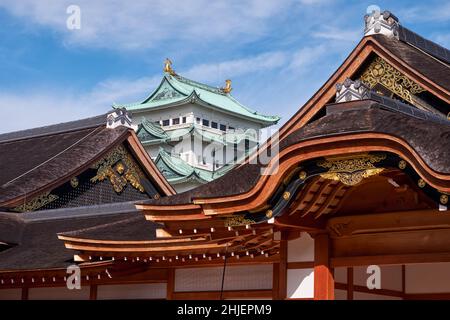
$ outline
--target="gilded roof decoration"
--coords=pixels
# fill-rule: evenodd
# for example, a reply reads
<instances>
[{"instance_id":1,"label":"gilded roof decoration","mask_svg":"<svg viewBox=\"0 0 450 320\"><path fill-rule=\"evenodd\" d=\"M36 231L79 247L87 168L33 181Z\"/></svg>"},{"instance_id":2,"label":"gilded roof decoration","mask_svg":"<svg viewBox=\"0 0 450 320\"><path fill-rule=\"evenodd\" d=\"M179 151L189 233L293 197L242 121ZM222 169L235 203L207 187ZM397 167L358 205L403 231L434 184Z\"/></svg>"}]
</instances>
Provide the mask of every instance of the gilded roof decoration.
<instances>
[{"instance_id":1,"label":"gilded roof decoration","mask_svg":"<svg viewBox=\"0 0 450 320\"><path fill-rule=\"evenodd\" d=\"M415 105L415 101L413 95L423 92L425 89L404 75L383 59L381 57L377 57L367 68L362 75L360 79L367 84L370 88L374 88L378 83L411 104Z\"/></svg>"},{"instance_id":2,"label":"gilded roof decoration","mask_svg":"<svg viewBox=\"0 0 450 320\"><path fill-rule=\"evenodd\" d=\"M140 192L144 192L145 190L141 183L141 179L144 175L140 168L135 163L128 152L127 152L123 146L119 146L112 151L105 157L93 165L92 168L97 170L97 174L90 180L93 182L102 181L106 179L109 179L116 193L121 193L128 183Z\"/></svg>"},{"instance_id":3,"label":"gilded roof decoration","mask_svg":"<svg viewBox=\"0 0 450 320\"><path fill-rule=\"evenodd\" d=\"M385 169L381 168L377 168L374 164L387 158L385 154L366 154L350 158L338 158L321 160L317 162L317 166L327 168L328 172L320 174L321 178L339 181L346 185L353 186L358 184L364 179L380 173Z\"/></svg>"}]
</instances>

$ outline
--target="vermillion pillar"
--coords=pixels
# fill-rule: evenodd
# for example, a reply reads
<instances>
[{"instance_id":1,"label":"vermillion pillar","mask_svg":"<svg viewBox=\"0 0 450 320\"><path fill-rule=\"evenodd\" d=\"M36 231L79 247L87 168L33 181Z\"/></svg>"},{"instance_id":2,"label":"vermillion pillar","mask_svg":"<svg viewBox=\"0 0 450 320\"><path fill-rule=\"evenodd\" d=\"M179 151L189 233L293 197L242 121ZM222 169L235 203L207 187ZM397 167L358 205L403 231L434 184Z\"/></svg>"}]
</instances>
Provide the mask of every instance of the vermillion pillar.
<instances>
[{"instance_id":1,"label":"vermillion pillar","mask_svg":"<svg viewBox=\"0 0 450 320\"><path fill-rule=\"evenodd\" d=\"M334 284L333 271L330 267L330 242L328 234L319 234L315 236L314 241L315 248L314 249L314 300L334 300Z\"/></svg>"}]
</instances>

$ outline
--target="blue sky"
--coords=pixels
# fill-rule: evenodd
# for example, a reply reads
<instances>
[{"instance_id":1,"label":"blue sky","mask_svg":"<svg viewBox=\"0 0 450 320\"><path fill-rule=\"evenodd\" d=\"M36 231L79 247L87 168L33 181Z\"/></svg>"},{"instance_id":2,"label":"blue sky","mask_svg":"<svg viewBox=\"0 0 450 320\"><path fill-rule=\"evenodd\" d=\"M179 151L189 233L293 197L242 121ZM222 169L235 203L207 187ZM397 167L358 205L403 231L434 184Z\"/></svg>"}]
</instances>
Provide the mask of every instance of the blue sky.
<instances>
[{"instance_id":1,"label":"blue sky","mask_svg":"<svg viewBox=\"0 0 450 320\"><path fill-rule=\"evenodd\" d=\"M0 109L7 120L3 122L0 132L5 132L71 120L106 112L113 102L124 103L139 101L149 94L161 80L164 58L171 57L174 69L181 75L216 86L222 86L226 78L233 80L233 95L244 104L263 113L281 115L283 124L322 85L361 39L363 30L363 16L370 4L393 12L403 25L445 46L450 47L450 1L402 1L265 0L239 1L189 0L109 1L69 0L0 0ZM81 8L81 30L70 30L66 28L67 8L72 3Z\"/></svg>"}]
</instances>

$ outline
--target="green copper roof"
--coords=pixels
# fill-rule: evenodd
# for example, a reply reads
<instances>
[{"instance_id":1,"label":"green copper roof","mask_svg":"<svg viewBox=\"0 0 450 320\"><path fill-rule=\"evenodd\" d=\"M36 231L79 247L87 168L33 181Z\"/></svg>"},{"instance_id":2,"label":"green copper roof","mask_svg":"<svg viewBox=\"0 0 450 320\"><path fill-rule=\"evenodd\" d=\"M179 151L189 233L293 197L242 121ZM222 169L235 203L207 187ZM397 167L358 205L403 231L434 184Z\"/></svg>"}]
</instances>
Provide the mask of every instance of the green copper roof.
<instances>
[{"instance_id":1,"label":"green copper roof","mask_svg":"<svg viewBox=\"0 0 450 320\"><path fill-rule=\"evenodd\" d=\"M174 184L195 180L204 183L211 181L223 175L234 167L231 165L226 165L213 172L206 170L193 167L179 157L170 154L161 147L159 153L155 161L156 165L168 181L169 183Z\"/></svg>"},{"instance_id":2,"label":"green copper roof","mask_svg":"<svg viewBox=\"0 0 450 320\"><path fill-rule=\"evenodd\" d=\"M144 120L139 127L137 134L140 140L144 145L174 141L177 141L183 137L189 135L194 135L199 137L204 141L216 142L224 145L236 143L239 144L241 141L246 139L254 143L258 143L257 137L254 136L254 132L251 130L242 131L238 130L225 133L216 133L205 130L200 125L194 124L177 129L164 131L160 124L151 122Z\"/></svg>"},{"instance_id":3,"label":"green copper roof","mask_svg":"<svg viewBox=\"0 0 450 320\"><path fill-rule=\"evenodd\" d=\"M113 105L114 108L123 107L130 111L137 111L167 107L184 104L189 102L196 103L194 102L203 103L214 108L245 118L258 122L266 126L277 123L281 118L277 116L268 116L261 114L246 107L239 103L231 94L223 92L221 89L212 87L183 77L179 75L173 75L166 73L157 89L147 98L143 102L131 104Z\"/></svg>"}]
</instances>

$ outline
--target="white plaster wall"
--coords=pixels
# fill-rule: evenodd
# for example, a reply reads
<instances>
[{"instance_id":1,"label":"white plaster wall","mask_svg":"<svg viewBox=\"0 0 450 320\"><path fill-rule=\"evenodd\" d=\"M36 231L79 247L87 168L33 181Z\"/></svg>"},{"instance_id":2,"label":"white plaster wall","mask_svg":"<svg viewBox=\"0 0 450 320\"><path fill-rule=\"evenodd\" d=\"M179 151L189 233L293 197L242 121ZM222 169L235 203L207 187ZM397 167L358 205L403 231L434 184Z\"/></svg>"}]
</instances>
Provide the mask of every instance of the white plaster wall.
<instances>
[{"instance_id":1,"label":"white plaster wall","mask_svg":"<svg viewBox=\"0 0 450 320\"><path fill-rule=\"evenodd\" d=\"M261 129L261 125L248 120L243 119L230 114L194 104L187 104L181 106L171 107L141 112L132 111L133 122L137 124L141 123L143 118L153 122L156 121L172 118L186 116L191 123L198 117L236 128L244 128L246 129L251 128L257 130Z\"/></svg>"},{"instance_id":2,"label":"white plaster wall","mask_svg":"<svg viewBox=\"0 0 450 320\"><path fill-rule=\"evenodd\" d=\"M387 296L383 295L372 294L359 292L354 292L353 295L354 300L402 300L402 298L398 297Z\"/></svg>"},{"instance_id":3,"label":"white plaster wall","mask_svg":"<svg viewBox=\"0 0 450 320\"><path fill-rule=\"evenodd\" d=\"M273 265L251 265L247 266L230 266L226 268L225 280L224 285L224 290L253 290L272 289L273 269ZM184 268L175 270L175 292L200 291L219 291L221 287L223 267L209 267L207 268Z\"/></svg>"},{"instance_id":4,"label":"white plaster wall","mask_svg":"<svg viewBox=\"0 0 450 320\"><path fill-rule=\"evenodd\" d=\"M336 283L347 283L347 268L345 267L336 267L338 268L334 268L334 279Z\"/></svg>"},{"instance_id":5,"label":"white plaster wall","mask_svg":"<svg viewBox=\"0 0 450 320\"><path fill-rule=\"evenodd\" d=\"M166 299L167 295L167 283L150 283L148 284L129 284L107 285L99 285L97 288L97 299L100 300L123 299Z\"/></svg>"},{"instance_id":6,"label":"white plaster wall","mask_svg":"<svg viewBox=\"0 0 450 320\"><path fill-rule=\"evenodd\" d=\"M347 290L345 290L335 289L335 293L334 291L335 296L335 300L347 300Z\"/></svg>"},{"instance_id":7,"label":"white plaster wall","mask_svg":"<svg viewBox=\"0 0 450 320\"><path fill-rule=\"evenodd\" d=\"M287 269L287 298L314 298L314 271L311 267L311 269Z\"/></svg>"},{"instance_id":8,"label":"white plaster wall","mask_svg":"<svg viewBox=\"0 0 450 320\"><path fill-rule=\"evenodd\" d=\"M90 286L81 286L83 287L79 290L76 289L70 290L65 287L54 287L32 288L29 289L29 300L88 300L90 296Z\"/></svg>"},{"instance_id":9,"label":"white plaster wall","mask_svg":"<svg viewBox=\"0 0 450 320\"><path fill-rule=\"evenodd\" d=\"M307 232L303 232L300 237L294 240L288 241L288 253L287 262L297 262L314 261L314 238L313 240Z\"/></svg>"},{"instance_id":10,"label":"white plaster wall","mask_svg":"<svg viewBox=\"0 0 450 320\"><path fill-rule=\"evenodd\" d=\"M424 263L422 264L408 264L405 268L405 289L406 293L450 293L450 263Z\"/></svg>"},{"instance_id":11,"label":"white plaster wall","mask_svg":"<svg viewBox=\"0 0 450 320\"><path fill-rule=\"evenodd\" d=\"M21 300L21 295L22 289L0 289L0 300Z\"/></svg>"},{"instance_id":12,"label":"white plaster wall","mask_svg":"<svg viewBox=\"0 0 450 320\"><path fill-rule=\"evenodd\" d=\"M381 272L381 288L386 289L400 291L402 290L402 269L401 265L396 265L388 266L380 266ZM367 280L370 275L371 274L367 274L367 266L361 266L357 267L354 267L354 285L367 286Z\"/></svg>"}]
</instances>

